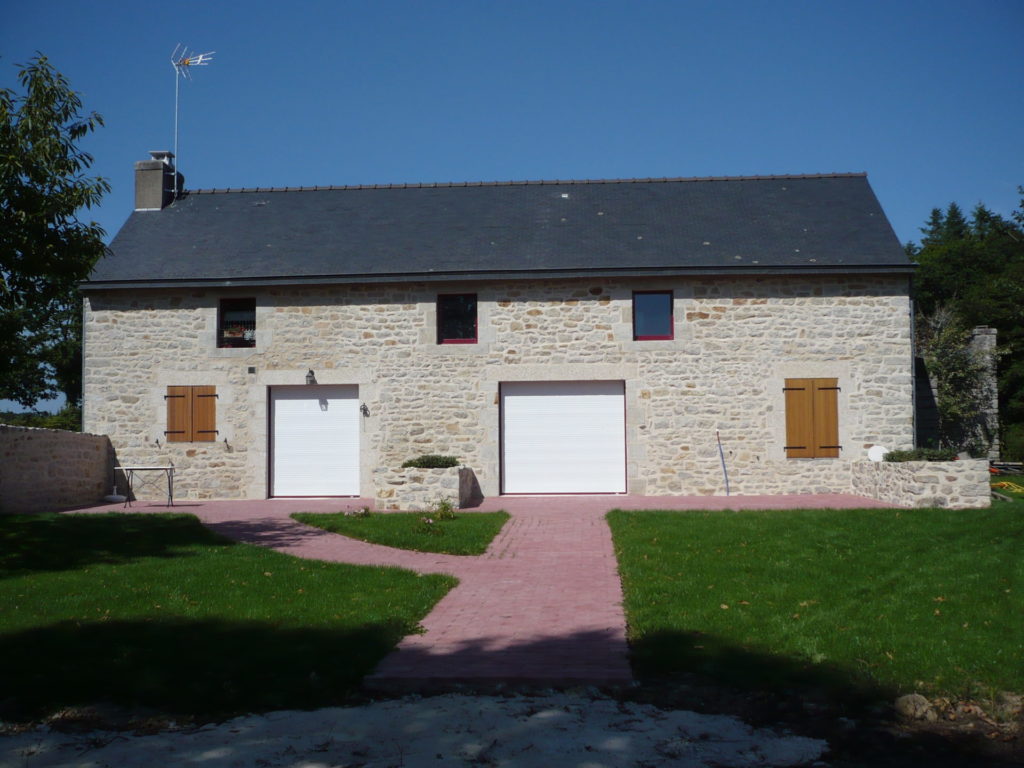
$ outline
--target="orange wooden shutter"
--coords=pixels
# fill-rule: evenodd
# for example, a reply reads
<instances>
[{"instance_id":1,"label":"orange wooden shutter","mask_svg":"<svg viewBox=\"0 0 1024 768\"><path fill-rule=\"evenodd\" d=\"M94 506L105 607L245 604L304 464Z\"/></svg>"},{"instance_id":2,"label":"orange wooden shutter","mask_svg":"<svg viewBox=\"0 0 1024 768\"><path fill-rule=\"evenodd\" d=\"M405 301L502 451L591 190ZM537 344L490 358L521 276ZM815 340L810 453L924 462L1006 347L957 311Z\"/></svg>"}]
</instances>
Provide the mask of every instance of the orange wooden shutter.
<instances>
[{"instance_id":1,"label":"orange wooden shutter","mask_svg":"<svg viewBox=\"0 0 1024 768\"><path fill-rule=\"evenodd\" d=\"M216 388L212 386L195 386L191 388L192 394L192 441L214 441L217 435L216 422Z\"/></svg>"},{"instance_id":2,"label":"orange wooden shutter","mask_svg":"<svg viewBox=\"0 0 1024 768\"><path fill-rule=\"evenodd\" d=\"M814 379L813 384L813 400L814 422L813 439L814 457L839 457L838 412L838 399L837 394L839 389L837 379Z\"/></svg>"},{"instance_id":3,"label":"orange wooden shutter","mask_svg":"<svg viewBox=\"0 0 1024 768\"><path fill-rule=\"evenodd\" d=\"M813 379L785 379L786 441L785 447L787 458L810 458L815 456Z\"/></svg>"},{"instance_id":4,"label":"orange wooden shutter","mask_svg":"<svg viewBox=\"0 0 1024 768\"><path fill-rule=\"evenodd\" d=\"M167 442L187 442L191 440L191 405L190 388L186 386L168 386L165 398L167 410L167 425L165 434Z\"/></svg>"}]
</instances>

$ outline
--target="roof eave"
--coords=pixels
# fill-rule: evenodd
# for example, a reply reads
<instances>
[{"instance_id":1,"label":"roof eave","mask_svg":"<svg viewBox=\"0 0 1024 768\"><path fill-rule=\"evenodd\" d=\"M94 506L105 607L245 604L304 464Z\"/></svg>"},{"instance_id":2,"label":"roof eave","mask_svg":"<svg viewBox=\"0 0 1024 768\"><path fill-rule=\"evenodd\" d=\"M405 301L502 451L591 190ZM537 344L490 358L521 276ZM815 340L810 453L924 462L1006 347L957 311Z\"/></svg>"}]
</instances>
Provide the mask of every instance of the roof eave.
<instances>
[{"instance_id":1,"label":"roof eave","mask_svg":"<svg viewBox=\"0 0 1024 768\"><path fill-rule=\"evenodd\" d=\"M287 285L311 285L384 283L492 281L536 278L555 279L618 277L653 277L753 275L897 274L912 275L918 266L913 263L895 264L847 265L739 265L724 267L657 267L645 268L627 267L619 268L477 271L454 271L415 273L385 273L336 275L228 277L126 281L86 281L80 284L81 291L168 288L202 288L257 287Z\"/></svg>"}]
</instances>

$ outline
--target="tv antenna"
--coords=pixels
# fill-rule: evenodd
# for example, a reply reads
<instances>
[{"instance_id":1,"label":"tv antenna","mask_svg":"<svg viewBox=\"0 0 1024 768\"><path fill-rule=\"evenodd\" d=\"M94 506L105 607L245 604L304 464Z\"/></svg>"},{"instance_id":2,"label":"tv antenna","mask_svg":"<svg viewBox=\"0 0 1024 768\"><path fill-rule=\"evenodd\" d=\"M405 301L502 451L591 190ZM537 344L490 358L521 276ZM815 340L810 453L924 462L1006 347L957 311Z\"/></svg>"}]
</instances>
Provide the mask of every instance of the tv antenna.
<instances>
[{"instance_id":1,"label":"tv antenna","mask_svg":"<svg viewBox=\"0 0 1024 768\"><path fill-rule=\"evenodd\" d=\"M192 79L191 68L197 66L207 66L211 61L214 51L202 53L189 52L188 48L179 43L171 54L171 64L175 71L175 105L174 128L174 156L177 161L178 154L178 125L179 103L179 86L181 78ZM175 165L174 180L174 200L179 197L179 178L176 166Z\"/></svg>"}]
</instances>

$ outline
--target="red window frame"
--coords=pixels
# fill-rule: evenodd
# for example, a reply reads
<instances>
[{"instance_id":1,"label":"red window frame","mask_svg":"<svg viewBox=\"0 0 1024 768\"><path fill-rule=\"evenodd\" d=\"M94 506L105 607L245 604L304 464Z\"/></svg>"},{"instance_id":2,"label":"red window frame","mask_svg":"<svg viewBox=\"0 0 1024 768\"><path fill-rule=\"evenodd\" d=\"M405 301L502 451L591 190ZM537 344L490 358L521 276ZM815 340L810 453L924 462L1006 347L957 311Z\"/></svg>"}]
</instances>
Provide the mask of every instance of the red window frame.
<instances>
[{"instance_id":1,"label":"red window frame","mask_svg":"<svg viewBox=\"0 0 1024 768\"><path fill-rule=\"evenodd\" d=\"M674 339L674 295L673 291L653 291L634 291L632 297L633 339L638 341L655 340L670 340ZM661 295L667 296L669 301L668 308L668 334L660 335L641 335L637 333L637 296Z\"/></svg>"},{"instance_id":2,"label":"red window frame","mask_svg":"<svg viewBox=\"0 0 1024 768\"><path fill-rule=\"evenodd\" d=\"M437 318L437 344L476 344L478 340L478 299L476 293L461 293L459 294L439 294L437 298L436 310ZM446 319L446 312L450 310L452 305L444 301L452 299L471 299L473 303L473 332L472 337L456 337L450 338L443 335L443 330Z\"/></svg>"},{"instance_id":3,"label":"red window frame","mask_svg":"<svg viewBox=\"0 0 1024 768\"><path fill-rule=\"evenodd\" d=\"M255 298L221 298L218 307L217 332L217 348L255 347L256 319L255 321L256 302ZM248 339L243 334L251 331L251 335Z\"/></svg>"}]
</instances>

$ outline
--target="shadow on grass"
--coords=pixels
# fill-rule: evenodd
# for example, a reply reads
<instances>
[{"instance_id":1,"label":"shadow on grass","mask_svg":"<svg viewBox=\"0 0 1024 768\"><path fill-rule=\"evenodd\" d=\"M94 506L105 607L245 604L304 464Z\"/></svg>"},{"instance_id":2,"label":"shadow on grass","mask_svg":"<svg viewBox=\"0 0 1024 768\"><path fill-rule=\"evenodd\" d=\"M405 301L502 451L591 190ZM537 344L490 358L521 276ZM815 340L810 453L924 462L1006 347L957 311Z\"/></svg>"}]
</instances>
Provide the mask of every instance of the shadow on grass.
<instances>
[{"instance_id":1,"label":"shadow on grass","mask_svg":"<svg viewBox=\"0 0 1024 768\"><path fill-rule=\"evenodd\" d=\"M399 621L348 629L280 628L265 622L164 620L156 621L113 621L82 624L67 622L0 637L0 720L25 723L65 708L104 702L127 708L142 708L181 719L218 720L235 714L283 709L307 709L340 704L353 695L359 681L410 629Z\"/></svg>"},{"instance_id":2,"label":"shadow on grass","mask_svg":"<svg viewBox=\"0 0 1024 768\"><path fill-rule=\"evenodd\" d=\"M629 697L664 707L732 714L753 725L783 724L799 733L825 739L829 744L828 765L892 768L927 765L931 768L958 768L1006 765L1018 751L1019 737L1006 730L995 730L990 721L979 720L962 728L953 723L902 723L893 705L901 692L873 680L868 669L858 669L755 651L716 636L695 632L666 631L649 635L631 648L632 665L639 684Z\"/></svg>"},{"instance_id":3,"label":"shadow on grass","mask_svg":"<svg viewBox=\"0 0 1024 768\"><path fill-rule=\"evenodd\" d=\"M192 515L111 513L107 514L81 515L56 514L0 516L0 578L36 571L59 571L72 570L96 564L123 564L145 558L176 557L188 556L186 548L197 545L219 547L233 546L232 542L225 540L208 530Z\"/></svg>"},{"instance_id":4,"label":"shadow on grass","mask_svg":"<svg viewBox=\"0 0 1024 768\"><path fill-rule=\"evenodd\" d=\"M557 687L595 685L616 688L627 696L632 689L653 701L658 695L683 696L675 704L692 707L712 688L721 689L733 703L746 696L759 703L791 701L779 707L768 706L763 721L772 722L795 702L813 709L828 709L837 716L860 716L869 708L893 702L898 692L872 682L869 677L836 665L815 664L735 646L727 641L699 633L671 632L656 633L629 648L628 657L637 685L630 684L624 658L628 654L617 631L587 631L565 636L548 636L508 647L506 637L482 637L456 645L449 653L439 654L425 642L405 646L384 661L367 683L375 689L401 692L405 690L439 692L461 686L484 689L495 684ZM701 689L705 692L686 702L686 692ZM619 668L627 679L615 673Z\"/></svg>"},{"instance_id":5,"label":"shadow on grass","mask_svg":"<svg viewBox=\"0 0 1024 768\"><path fill-rule=\"evenodd\" d=\"M829 765L897 767L928 765L932 768L999 765L998 757L1008 749L987 739L985 731L936 733L925 730L900 731L892 705L896 692L873 682L858 671L751 651L707 635L668 632L653 636L630 650L637 686L606 685L616 697L671 709L733 715L754 726L785 727L801 734L826 740L830 746ZM365 682L371 689L400 693L485 692L558 688L608 684L607 670L599 663L587 670L587 660L621 653L621 637L611 632L583 632L564 637L550 637L490 651L502 638L482 638L441 656L429 648L405 647L381 663L376 674ZM537 659L547 660L538 673Z\"/></svg>"},{"instance_id":6,"label":"shadow on grass","mask_svg":"<svg viewBox=\"0 0 1024 768\"><path fill-rule=\"evenodd\" d=\"M0 638L1 720L26 723L67 707L107 703L186 721L222 720L237 714L286 709L313 709L356 701L358 684L409 629L396 622L348 630L278 628L265 622L175 621L115 621L81 625L68 622ZM984 734L942 737L927 733L894 736L889 715L866 716L867 706L889 696L890 692L852 680L839 669L812 667L722 644L711 655L715 665L709 666L707 656L689 658L696 672L683 663L672 673L659 674L639 660L640 686L619 688L617 696L667 708L734 715L753 725L784 725L799 733L825 739L830 744L829 764L843 766L943 766L988 765ZM400 668L422 671L424 677L393 686L376 684L375 688L437 693L447 690L494 692L496 684L515 689L522 671L538 658L548 659L548 677L525 678L535 690L585 684L580 662L608 650L621 650L621 638L610 632L588 632L537 640L498 650L486 637L440 656L435 649L405 649L386 659L383 671L397 658ZM668 633L657 638L657 644L692 645L695 637ZM439 665L456 674L429 679ZM590 673L599 681L602 669L598 663ZM785 687L765 687L768 679ZM641 658L650 649L636 648Z\"/></svg>"},{"instance_id":7,"label":"shadow on grass","mask_svg":"<svg viewBox=\"0 0 1024 768\"><path fill-rule=\"evenodd\" d=\"M223 522L211 521L206 523L210 530L234 540L275 549L286 549L321 540L334 535L322 529L299 522L289 517L269 517L244 520L232 520Z\"/></svg>"},{"instance_id":8,"label":"shadow on grass","mask_svg":"<svg viewBox=\"0 0 1024 768\"><path fill-rule=\"evenodd\" d=\"M859 715L865 708L881 702L891 702L899 694L896 690L872 680L868 670L853 670L840 665L824 663L816 664L807 660L763 652L739 646L720 637L699 632L663 631L649 634L632 645L632 660L635 674L641 680L656 684L662 680L683 678L705 681L735 690L769 694L773 696L795 696L800 699L847 710L844 714Z\"/></svg>"}]
</instances>

